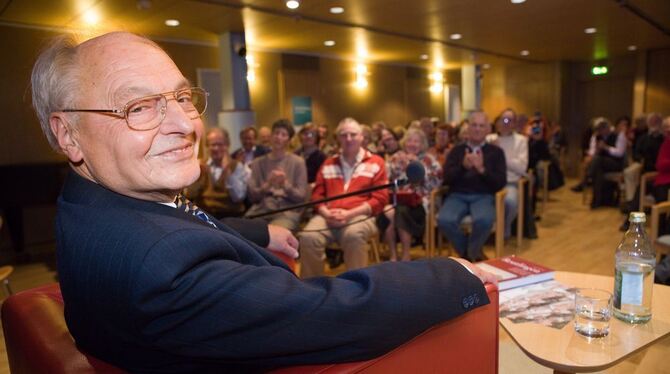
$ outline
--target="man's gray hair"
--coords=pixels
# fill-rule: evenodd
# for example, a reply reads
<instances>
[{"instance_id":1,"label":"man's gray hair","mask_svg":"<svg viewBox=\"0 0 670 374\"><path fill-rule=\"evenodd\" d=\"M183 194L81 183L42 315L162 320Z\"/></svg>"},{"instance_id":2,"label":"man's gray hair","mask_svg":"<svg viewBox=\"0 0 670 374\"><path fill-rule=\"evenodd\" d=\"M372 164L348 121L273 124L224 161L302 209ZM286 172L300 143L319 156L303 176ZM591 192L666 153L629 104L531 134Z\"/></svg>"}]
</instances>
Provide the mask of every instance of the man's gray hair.
<instances>
[{"instance_id":1,"label":"man's gray hair","mask_svg":"<svg viewBox=\"0 0 670 374\"><path fill-rule=\"evenodd\" d=\"M340 121L336 129L335 133L338 135L342 127L348 124L351 124L358 128L359 132L363 132L362 131L360 123L353 118L349 117L347 117Z\"/></svg>"},{"instance_id":2,"label":"man's gray hair","mask_svg":"<svg viewBox=\"0 0 670 374\"><path fill-rule=\"evenodd\" d=\"M81 77L77 62L77 47L79 43L75 35L67 34L54 38L49 45L39 56L33 68L31 77L32 95L32 102L43 132L52 148L60 152L60 148L55 135L51 130L49 120L50 114L68 107L73 107L78 86Z\"/></svg>"},{"instance_id":3,"label":"man's gray hair","mask_svg":"<svg viewBox=\"0 0 670 374\"><path fill-rule=\"evenodd\" d=\"M51 130L49 120L50 114L68 108L76 108L77 96L80 92L79 86L83 78L79 55L80 38L73 34L65 34L53 38L39 56L33 68L31 76L32 102L43 132L52 148L57 151L61 151L55 135ZM132 35L149 45L162 50L156 43L144 37L134 34L121 31L109 34L125 34ZM73 120L76 124L77 115L73 114Z\"/></svg>"}]
</instances>

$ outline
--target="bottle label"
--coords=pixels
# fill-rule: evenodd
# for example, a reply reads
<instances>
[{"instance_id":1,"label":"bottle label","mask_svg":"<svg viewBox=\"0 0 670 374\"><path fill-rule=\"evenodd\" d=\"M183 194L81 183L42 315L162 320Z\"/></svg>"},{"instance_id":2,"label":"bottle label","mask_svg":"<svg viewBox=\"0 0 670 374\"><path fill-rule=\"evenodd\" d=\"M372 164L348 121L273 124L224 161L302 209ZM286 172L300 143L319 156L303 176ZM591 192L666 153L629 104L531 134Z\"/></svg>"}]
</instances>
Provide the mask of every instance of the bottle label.
<instances>
[{"instance_id":1,"label":"bottle label","mask_svg":"<svg viewBox=\"0 0 670 374\"><path fill-rule=\"evenodd\" d=\"M621 272L621 304L642 305L643 289L643 273L635 273Z\"/></svg>"}]
</instances>

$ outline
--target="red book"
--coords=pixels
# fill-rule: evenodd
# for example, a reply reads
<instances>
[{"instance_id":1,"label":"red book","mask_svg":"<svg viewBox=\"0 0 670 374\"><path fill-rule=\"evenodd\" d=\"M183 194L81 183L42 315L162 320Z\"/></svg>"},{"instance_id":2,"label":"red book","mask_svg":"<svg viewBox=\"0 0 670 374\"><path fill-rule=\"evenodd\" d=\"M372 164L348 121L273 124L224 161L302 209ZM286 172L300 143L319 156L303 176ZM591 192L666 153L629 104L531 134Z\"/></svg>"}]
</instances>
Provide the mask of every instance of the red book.
<instances>
[{"instance_id":1,"label":"red book","mask_svg":"<svg viewBox=\"0 0 670 374\"><path fill-rule=\"evenodd\" d=\"M508 256L480 262L474 264L484 270L497 276L498 280L498 287L500 291L549 280L554 279L554 270L545 267L515 256Z\"/></svg>"}]
</instances>

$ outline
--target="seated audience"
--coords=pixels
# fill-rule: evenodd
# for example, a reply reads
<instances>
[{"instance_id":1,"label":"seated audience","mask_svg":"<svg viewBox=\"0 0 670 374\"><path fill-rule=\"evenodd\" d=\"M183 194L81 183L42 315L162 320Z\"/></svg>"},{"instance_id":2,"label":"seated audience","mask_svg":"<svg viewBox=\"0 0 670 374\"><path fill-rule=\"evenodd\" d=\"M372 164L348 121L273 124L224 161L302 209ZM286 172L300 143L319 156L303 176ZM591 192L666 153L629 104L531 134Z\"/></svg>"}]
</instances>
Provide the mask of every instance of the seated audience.
<instances>
[{"instance_id":1,"label":"seated audience","mask_svg":"<svg viewBox=\"0 0 670 374\"><path fill-rule=\"evenodd\" d=\"M288 151L288 145L294 134L294 128L290 121L281 118L272 125L271 152L255 160L250 164L251 174L248 185L248 194L252 205L245 215L250 216L268 212L304 202L307 196L307 173L305 161L301 158ZM280 226L292 231L297 229L301 214L301 210L290 210L285 212L275 214L264 217L271 224Z\"/></svg>"},{"instance_id":2,"label":"seated audience","mask_svg":"<svg viewBox=\"0 0 670 374\"><path fill-rule=\"evenodd\" d=\"M306 124L298 133L302 147L295 151L295 154L303 158L305 162L307 170L307 180L309 184L313 184L316 179L316 175L320 167L326 159L326 155L319 149L318 145L320 140L317 128L311 124Z\"/></svg>"},{"instance_id":3,"label":"seated audience","mask_svg":"<svg viewBox=\"0 0 670 374\"><path fill-rule=\"evenodd\" d=\"M437 126L435 134L435 145L428 150L427 152L436 158L436 159L440 165L444 165L446 161L448 154L452 147L450 140L450 134L451 128L449 124L441 124Z\"/></svg>"},{"instance_id":4,"label":"seated audience","mask_svg":"<svg viewBox=\"0 0 670 374\"><path fill-rule=\"evenodd\" d=\"M498 147L485 142L486 135L490 133L491 128L486 115L483 111L473 111L469 117L468 134L468 142L455 146L449 154L444 170L444 185L449 187L448 194L440 210L438 218L438 224L441 231L453 245L460 256L475 261L485 259L482 248L491 231L495 217L495 193L506 186L506 165L504 152ZM466 215L470 215L472 219L472 229L468 238L461 230L461 222Z\"/></svg>"},{"instance_id":5,"label":"seated audience","mask_svg":"<svg viewBox=\"0 0 670 374\"><path fill-rule=\"evenodd\" d=\"M229 156L229 148L230 144L228 132L224 129L218 128L211 128L207 130L205 143L210 156L205 162L200 164L201 171L199 179L185 190L185 195L199 206L217 218L226 217L237 217L244 214L245 207L243 202L247 191L247 182L249 175L248 169L242 163Z\"/></svg>"},{"instance_id":6,"label":"seated audience","mask_svg":"<svg viewBox=\"0 0 670 374\"><path fill-rule=\"evenodd\" d=\"M512 224L518 213L518 191L517 184L520 179L525 176L528 166L528 139L524 136L516 133L516 113L511 109L505 109L495 121L498 136L493 143L501 148L505 155L506 167L507 193L504 200L505 206L505 225L504 238L508 239L511 235Z\"/></svg>"},{"instance_id":7,"label":"seated audience","mask_svg":"<svg viewBox=\"0 0 670 374\"><path fill-rule=\"evenodd\" d=\"M365 267L368 263L367 244L370 237L377 234L374 216L382 212L383 208L388 202L388 190L379 190L369 193L336 200L316 206L315 214L300 234L301 272L302 277L318 276L323 274L324 268L323 262L326 244L337 241L344 254L344 262L349 270ZM388 183L383 159L362 148L362 137L360 124L351 118L344 118L335 130L341 149L340 153L327 159L318 173L312 196L313 201Z\"/></svg>"},{"instance_id":8,"label":"seated audience","mask_svg":"<svg viewBox=\"0 0 670 374\"><path fill-rule=\"evenodd\" d=\"M263 156L271 150L264 146L256 144L257 134L257 130L253 126L240 130L240 139L242 147L233 152L232 157L241 162L245 165L249 165L254 159Z\"/></svg>"},{"instance_id":9,"label":"seated audience","mask_svg":"<svg viewBox=\"0 0 670 374\"><path fill-rule=\"evenodd\" d=\"M396 243L399 236L402 247L402 261L409 261L412 237L420 238L424 235L426 222L426 212L428 207L430 191L440 186L441 180L442 168L435 158L426 152L428 144L424 131L416 129L409 129L401 142L402 149L394 154L387 163L387 170L390 180L406 178L406 169L411 161L420 161L424 165L425 171L424 182L417 186L409 185L402 186L396 193L397 197L397 205L394 209L390 204L384 210L384 214L379 216L378 223L385 240L390 250L390 261L397 261Z\"/></svg>"},{"instance_id":10,"label":"seated audience","mask_svg":"<svg viewBox=\"0 0 670 374\"><path fill-rule=\"evenodd\" d=\"M244 238L267 230L262 222L240 219L243 235L184 200L178 193L197 179L200 171L195 147L201 139L207 97L203 89L193 88L166 53L155 42L126 32L107 33L78 44L70 35L59 37L39 56L32 73L32 102L50 145L68 158L71 169L59 198L56 223L58 272L67 326L79 349L128 372L262 372L284 366L367 360L386 353L435 325L490 302L481 280L496 279L466 262L445 258L409 263L388 263L343 274L336 278L299 279L273 253ZM295 255L296 239L282 229L269 234L268 248ZM94 108L118 108L119 113L98 113ZM431 285L427 287L406 287L410 284Z\"/></svg>"}]
</instances>

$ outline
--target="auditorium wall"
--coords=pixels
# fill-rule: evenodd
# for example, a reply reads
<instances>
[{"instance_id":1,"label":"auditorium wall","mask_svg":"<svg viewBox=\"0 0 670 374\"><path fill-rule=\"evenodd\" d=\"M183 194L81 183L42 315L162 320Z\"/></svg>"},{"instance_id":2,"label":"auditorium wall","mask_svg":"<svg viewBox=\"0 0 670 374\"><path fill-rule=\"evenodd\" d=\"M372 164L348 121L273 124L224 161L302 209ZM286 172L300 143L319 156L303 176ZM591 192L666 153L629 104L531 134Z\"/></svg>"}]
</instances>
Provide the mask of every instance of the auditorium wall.
<instances>
[{"instance_id":1,"label":"auditorium wall","mask_svg":"<svg viewBox=\"0 0 670 374\"><path fill-rule=\"evenodd\" d=\"M344 116L352 116L364 123L382 120L393 126L406 124L409 120L423 116L444 117L443 95L429 92L428 70L411 66L387 64L367 64L368 87L360 90L354 86L355 61L315 56L298 56L250 49L255 61L256 81L250 85L251 107L256 112L257 125L268 125L281 116L291 118L291 98L295 96L311 96L314 121L334 127ZM614 69L608 77L595 78L588 74L590 63L571 62L519 63L493 67L482 71L482 106L492 117L508 106L528 115L539 111L549 118L559 120L570 137L577 161L580 135L593 110L614 117L621 114L632 114L632 83L638 71L634 55L612 60ZM0 107L2 111L0 146L0 165L63 161L62 157L52 151L43 136L31 107L29 87L30 71L40 48L46 38L56 35L56 31L21 27L0 26L0 45L9 57L3 59L0 75ZM670 49L647 51L645 62L644 111L658 111L668 116L670 111ZM169 53L188 79L196 83L198 68L217 69L220 63L216 46L158 41ZM445 72L446 83L460 85L459 70Z\"/></svg>"},{"instance_id":2,"label":"auditorium wall","mask_svg":"<svg viewBox=\"0 0 670 374\"><path fill-rule=\"evenodd\" d=\"M645 93L645 99L644 106L646 112L659 112L666 116L670 115L670 49L651 50L647 56L647 83Z\"/></svg>"}]
</instances>

